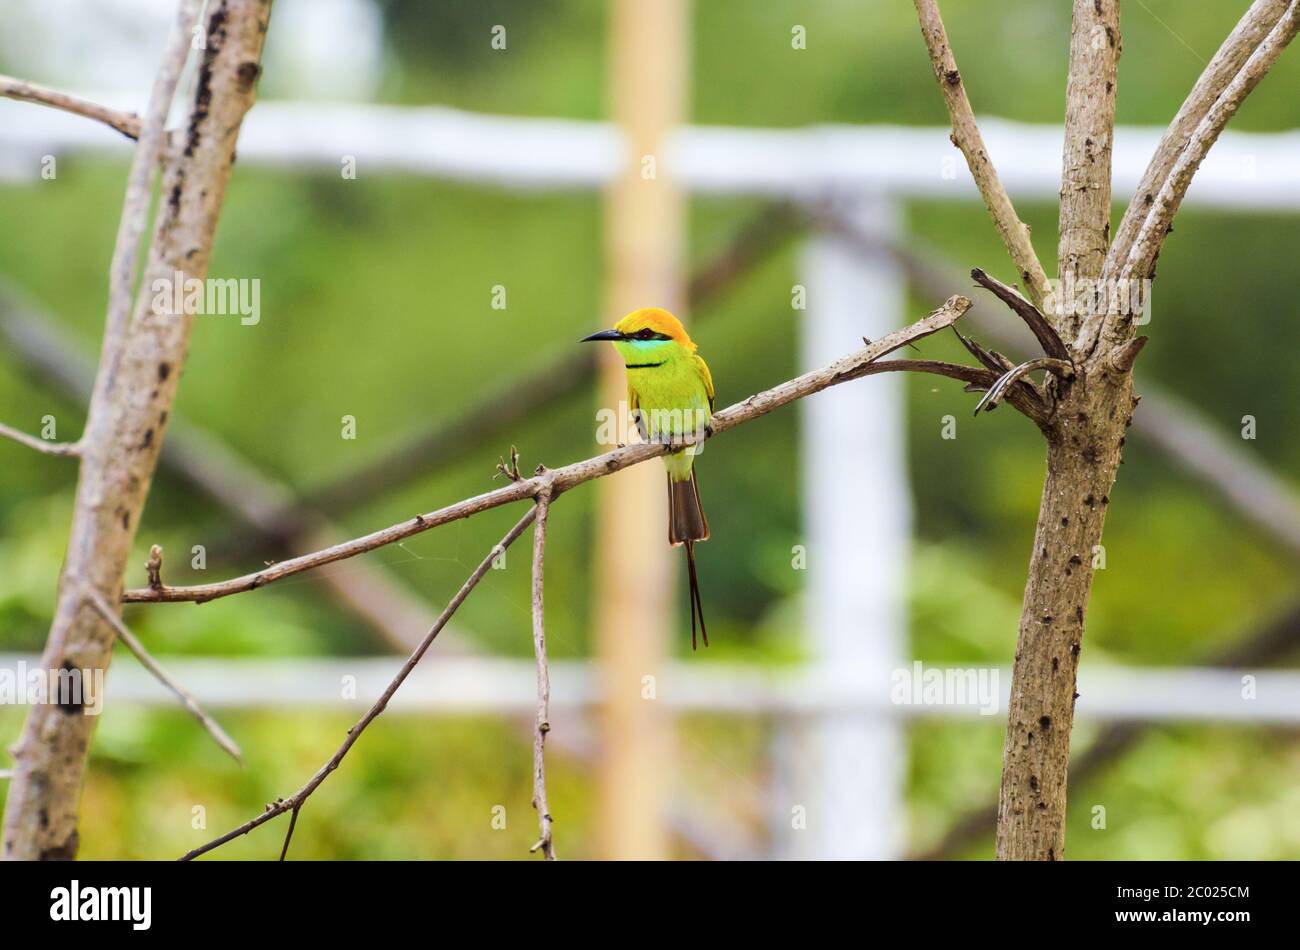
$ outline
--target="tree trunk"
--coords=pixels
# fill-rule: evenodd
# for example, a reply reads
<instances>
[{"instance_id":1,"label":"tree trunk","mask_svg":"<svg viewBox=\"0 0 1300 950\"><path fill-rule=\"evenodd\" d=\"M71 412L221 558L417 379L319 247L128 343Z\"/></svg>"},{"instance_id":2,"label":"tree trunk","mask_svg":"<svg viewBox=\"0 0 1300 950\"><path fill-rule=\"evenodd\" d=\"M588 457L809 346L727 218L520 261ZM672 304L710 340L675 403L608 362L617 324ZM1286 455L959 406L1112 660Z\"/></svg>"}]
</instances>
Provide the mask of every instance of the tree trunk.
<instances>
[{"instance_id":1,"label":"tree trunk","mask_svg":"<svg viewBox=\"0 0 1300 950\"><path fill-rule=\"evenodd\" d=\"M996 855L1000 859L1060 859L1063 855L1067 767L1076 693L1076 676L1087 608L1107 510L1120 459L1124 435L1134 404L1130 374L1097 371L1098 378L1081 377L1068 384L1048 432L1047 470L1020 622L1005 740Z\"/></svg>"},{"instance_id":2,"label":"tree trunk","mask_svg":"<svg viewBox=\"0 0 1300 950\"><path fill-rule=\"evenodd\" d=\"M127 561L147 496L187 349L193 315L154 312L154 280L204 279L242 118L252 103L271 0L216 0L210 3L205 41L189 121L169 146L151 247L117 365L100 366L104 385L97 387L88 412L73 522L54 617L42 663L48 669L107 670L115 633L86 601L83 590L89 585L111 604L120 601ZM3 856L9 859L73 859L78 849L77 813L87 756L96 719L77 707L45 704L33 706L14 752L15 766L4 817Z\"/></svg>"},{"instance_id":3,"label":"tree trunk","mask_svg":"<svg viewBox=\"0 0 1300 950\"><path fill-rule=\"evenodd\" d=\"M1097 551L1133 405L1131 373L1111 365L1106 347L1090 353L1072 345L1083 315L1065 303L1102 275L1110 235L1112 146L1120 40L1118 0L1074 0L1070 49L1059 222L1058 289L1046 315L1069 347L1076 374L1069 382L1053 379L1057 406L1044 432L1048 443L1047 470L1018 633L1000 789L997 858L1055 860L1063 856L1068 760L1076 690L1076 676ZM1110 295L1099 294L1091 303L1105 305Z\"/></svg>"}]
</instances>

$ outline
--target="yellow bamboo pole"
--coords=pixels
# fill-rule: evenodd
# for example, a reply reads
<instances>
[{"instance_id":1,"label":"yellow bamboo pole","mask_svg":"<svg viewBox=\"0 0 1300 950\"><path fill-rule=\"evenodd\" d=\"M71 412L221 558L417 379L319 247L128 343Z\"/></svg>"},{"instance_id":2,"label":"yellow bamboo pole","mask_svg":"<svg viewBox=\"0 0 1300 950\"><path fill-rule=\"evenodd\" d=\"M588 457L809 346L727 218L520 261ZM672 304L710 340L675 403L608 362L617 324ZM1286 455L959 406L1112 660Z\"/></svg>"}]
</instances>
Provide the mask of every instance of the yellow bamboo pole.
<instances>
[{"instance_id":1,"label":"yellow bamboo pole","mask_svg":"<svg viewBox=\"0 0 1300 950\"><path fill-rule=\"evenodd\" d=\"M672 725L655 696L673 625L672 572L667 535L667 502L661 467L647 464L601 480L598 493L594 597L595 644L605 698L599 717L601 745L598 829L601 855L613 859L662 859L668 857L667 800L672 772ZM621 173L606 196L607 324L638 306L662 306L678 312L683 299L681 269L684 202L664 147L666 137L683 119L687 78L688 0L614 0L611 9L608 75L612 113L628 142ZM612 408L626 401L626 380L622 363L608 347L600 375L601 405Z\"/></svg>"}]
</instances>

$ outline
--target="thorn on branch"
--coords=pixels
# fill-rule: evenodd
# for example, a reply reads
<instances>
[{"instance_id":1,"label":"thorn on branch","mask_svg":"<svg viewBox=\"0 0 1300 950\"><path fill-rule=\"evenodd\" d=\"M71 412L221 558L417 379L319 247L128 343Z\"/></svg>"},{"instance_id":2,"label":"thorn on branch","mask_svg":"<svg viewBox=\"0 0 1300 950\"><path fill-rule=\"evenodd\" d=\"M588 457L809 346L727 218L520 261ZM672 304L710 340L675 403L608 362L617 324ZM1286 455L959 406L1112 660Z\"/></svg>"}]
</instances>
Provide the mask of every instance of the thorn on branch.
<instances>
[{"instance_id":1,"label":"thorn on branch","mask_svg":"<svg viewBox=\"0 0 1300 950\"><path fill-rule=\"evenodd\" d=\"M1138 356L1146 344L1149 338L1144 335L1138 336L1124 344L1110 356L1110 363L1113 369L1122 374L1131 371Z\"/></svg>"},{"instance_id":2,"label":"thorn on branch","mask_svg":"<svg viewBox=\"0 0 1300 950\"><path fill-rule=\"evenodd\" d=\"M168 673L163 669L107 603L97 589L83 582L83 595L86 601L113 629L117 638L130 650L141 664L175 695L182 705L229 755L242 765L242 753L238 745L198 703L196 699Z\"/></svg>"},{"instance_id":3,"label":"thorn on branch","mask_svg":"<svg viewBox=\"0 0 1300 950\"><path fill-rule=\"evenodd\" d=\"M869 337L863 336L862 339L864 345L870 346L874 342ZM920 349L915 344L908 340L907 345L915 351L920 352Z\"/></svg>"}]
</instances>

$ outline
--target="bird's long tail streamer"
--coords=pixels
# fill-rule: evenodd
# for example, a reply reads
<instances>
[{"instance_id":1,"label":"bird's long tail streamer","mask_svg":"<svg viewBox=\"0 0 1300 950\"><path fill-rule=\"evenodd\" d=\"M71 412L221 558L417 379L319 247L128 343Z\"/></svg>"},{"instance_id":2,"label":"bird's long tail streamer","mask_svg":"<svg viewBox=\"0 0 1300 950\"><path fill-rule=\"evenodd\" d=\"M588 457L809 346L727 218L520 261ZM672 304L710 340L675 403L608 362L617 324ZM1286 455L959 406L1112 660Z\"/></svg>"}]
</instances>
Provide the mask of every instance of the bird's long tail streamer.
<instances>
[{"instance_id":1,"label":"bird's long tail streamer","mask_svg":"<svg viewBox=\"0 0 1300 950\"><path fill-rule=\"evenodd\" d=\"M696 634L697 617L700 633L705 647L709 647L709 642L703 612L693 548L694 541L687 541L683 543L687 553L691 609L692 641L692 650L697 649Z\"/></svg>"}]
</instances>

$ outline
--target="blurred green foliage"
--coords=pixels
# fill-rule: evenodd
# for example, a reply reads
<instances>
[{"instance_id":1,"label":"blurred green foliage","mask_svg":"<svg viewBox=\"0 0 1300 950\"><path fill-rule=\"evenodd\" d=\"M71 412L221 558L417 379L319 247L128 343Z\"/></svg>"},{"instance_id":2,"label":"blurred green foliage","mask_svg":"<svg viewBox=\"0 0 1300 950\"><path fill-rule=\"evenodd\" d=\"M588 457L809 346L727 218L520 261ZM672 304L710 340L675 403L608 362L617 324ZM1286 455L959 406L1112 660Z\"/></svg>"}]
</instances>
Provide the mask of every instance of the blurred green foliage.
<instances>
[{"instance_id":1,"label":"blurred green foliage","mask_svg":"<svg viewBox=\"0 0 1300 950\"><path fill-rule=\"evenodd\" d=\"M289 484L306 490L369 459L413 428L455 415L475 391L504 382L603 324L600 197L586 194L528 195L400 176L334 177L239 167L229 190L211 274L261 277L263 322L253 329L224 318L199 318L177 409ZM1039 438L1011 411L971 419L972 398L945 380L907 381L917 542L910 589L912 654L933 663L1009 664L1043 466ZM1300 217L1211 213L1191 207L1164 250L1142 374L1195 403L1230 435L1246 413L1257 417L1259 437L1240 446L1291 480L1300 464L1296 308ZM1293 597L1294 563L1196 484L1134 438L1114 494L1083 661L1183 666L1238 638ZM693 6L692 119L760 127L846 122L942 125L945 118L908 3L702 1ZM294 846L297 857L521 857L532 840L527 743L500 719L384 717L306 809ZM1300 750L1291 731L1186 725L1155 730L1133 753L1072 794L1071 857L1300 857ZM100 723L85 800L84 856L171 857L201 841L190 810L201 803L214 835L295 788L330 754L352 719L334 711L223 715L250 760L237 771L181 713L113 707ZM521 115L603 116L606 5L596 0L498 0L473 4L384 0L390 23L385 99ZM715 647L692 661L787 662L801 655L800 574L789 566L799 535L796 412L778 413L710 447L701 476L715 535L700 563ZM102 328L106 270L121 200L123 165L63 157L56 180L0 187L0 268L93 354ZM323 597L319 579L310 576L199 608L182 605L130 611L127 619L160 655L374 654L384 647ZM947 22L977 113L1035 122L1060 121L1069 21L1065 3L945 3ZM74 466L0 443L0 652L41 649L70 516ZM694 334L711 362L723 405L791 375L800 315L788 306L799 258L793 245L710 305L711 319ZM1242 6L1150 0L1126 10L1118 119L1131 125L1167 122ZM497 454L518 444L526 468L589 454L594 393L553 404L469 457L385 497L367 499L340 520L358 533L488 488ZM926 721L911 728L909 801L913 844L932 844L962 811L995 792L1003 730L996 722ZM761 802L769 723L710 717L684 727L682 783L760 832L774 822ZM554 657L586 655L592 491L574 491L557 502L548 558L548 632ZM516 515L498 510L366 556L421 597L443 603ZM228 519L164 472L150 497L129 582L140 583L149 542L176 553L229 541ZM458 618L487 650L528 656L527 555L517 550L466 604ZM1006 269L996 235L978 206L912 203L908 231L963 265ZM76 438L82 412L10 358L0 360L0 419L33 432L54 413L61 438ZM556 754L550 793L565 856L591 855L590 778ZM1291 53L1241 111L1233 127L1268 131L1300 125L1300 54ZM707 199L691 204L690 259L705 262L758 210L752 201ZM247 570L280 553L242 542L200 576L178 555L169 558L168 581L179 584ZM1055 209L1023 205L1043 255L1054 249ZM270 829L230 845L223 857L269 857L279 845ZM20 710L0 709L0 744L17 736ZM959 358L950 339L926 341L926 356ZM495 23L509 27L508 53L488 48ZM338 438L342 414L359 420L355 442ZM489 307L494 284L510 288L507 311ZM1108 829L1089 827L1092 803L1106 805ZM794 23L808 28L808 50L789 48ZM492 805L507 807L507 830L490 828ZM958 418L958 439L940 439L941 418ZM1085 748L1092 725L1082 723L1074 748ZM917 315L936 302L911 300Z\"/></svg>"}]
</instances>

